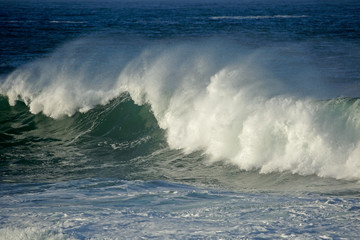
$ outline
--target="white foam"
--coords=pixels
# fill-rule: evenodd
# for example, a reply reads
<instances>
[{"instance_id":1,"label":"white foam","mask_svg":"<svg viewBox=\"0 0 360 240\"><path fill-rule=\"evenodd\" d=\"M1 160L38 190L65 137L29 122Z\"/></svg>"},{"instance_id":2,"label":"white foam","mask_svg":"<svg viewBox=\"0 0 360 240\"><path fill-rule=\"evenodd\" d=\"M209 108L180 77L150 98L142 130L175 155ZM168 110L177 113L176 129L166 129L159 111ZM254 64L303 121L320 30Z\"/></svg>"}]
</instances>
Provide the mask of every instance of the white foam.
<instances>
[{"instance_id":1,"label":"white foam","mask_svg":"<svg viewBox=\"0 0 360 240\"><path fill-rule=\"evenodd\" d=\"M49 230L45 228L30 227L26 226L27 227L15 228L1 228L0 231L0 240L15 240L36 239L40 239L57 240L61 240L65 239L69 240L76 239L69 236Z\"/></svg>"}]
</instances>

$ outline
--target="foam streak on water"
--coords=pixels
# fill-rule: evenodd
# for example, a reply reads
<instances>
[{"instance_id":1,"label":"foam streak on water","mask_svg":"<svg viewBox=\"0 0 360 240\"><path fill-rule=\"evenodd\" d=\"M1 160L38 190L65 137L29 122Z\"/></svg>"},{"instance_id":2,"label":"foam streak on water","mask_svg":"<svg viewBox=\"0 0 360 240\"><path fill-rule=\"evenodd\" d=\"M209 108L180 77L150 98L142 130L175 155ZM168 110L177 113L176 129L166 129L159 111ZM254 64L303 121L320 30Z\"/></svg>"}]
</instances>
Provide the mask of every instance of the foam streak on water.
<instances>
[{"instance_id":1,"label":"foam streak on water","mask_svg":"<svg viewBox=\"0 0 360 240\"><path fill-rule=\"evenodd\" d=\"M117 181L105 179L93 179L52 184L34 185L35 184L17 185L14 191L14 186L4 185L11 194L0 199L2 207L2 227L0 231L1 239L100 239L107 238L114 239L137 238L137 237L166 239L171 238L197 238L201 239L214 238L282 238L315 239L356 238L360 221L358 213L360 206L357 200L330 196L320 196L311 194L307 196L280 196L274 195L264 198L262 194L242 194L229 191L222 191L156 181L145 182L141 181ZM33 226L20 230L21 226ZM334 228L338 229L335 233Z\"/></svg>"}]
</instances>

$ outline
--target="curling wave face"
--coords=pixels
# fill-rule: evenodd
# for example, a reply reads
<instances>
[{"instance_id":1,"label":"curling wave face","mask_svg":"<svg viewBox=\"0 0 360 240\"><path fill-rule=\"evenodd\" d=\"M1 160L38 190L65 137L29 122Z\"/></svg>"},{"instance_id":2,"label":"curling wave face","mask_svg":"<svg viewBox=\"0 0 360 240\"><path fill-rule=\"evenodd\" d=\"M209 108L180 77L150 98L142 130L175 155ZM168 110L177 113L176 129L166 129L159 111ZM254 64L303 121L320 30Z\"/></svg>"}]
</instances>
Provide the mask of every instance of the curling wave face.
<instances>
[{"instance_id":1,"label":"curling wave face","mask_svg":"<svg viewBox=\"0 0 360 240\"><path fill-rule=\"evenodd\" d=\"M142 41L142 47L121 45L114 39L102 39L90 38L70 42L47 57L18 68L4 79L0 86L0 93L6 97L10 105L14 106L18 100L23 101L32 113L39 117L41 113L58 121L71 121L83 113L97 124L80 125L82 130L68 138L70 142L89 130L92 134L107 135L117 138L133 135L136 141L127 140L128 146L149 142L156 131L157 139L164 138L171 149L178 149L187 154L202 152L212 161L223 160L236 165L243 170L258 170L262 173L283 172L341 179L360 179L360 100L356 98L338 98L333 96L334 90L304 58L301 46L290 44L286 46L256 49L242 48L232 43L216 40L208 41L165 43L155 44ZM101 111L113 112L120 108L118 121L116 115L105 125L98 124L110 118L98 119L97 105L106 105ZM123 148L126 144L111 143L113 149ZM122 120L131 112L130 125ZM133 101L137 106L124 107Z\"/></svg>"}]
</instances>

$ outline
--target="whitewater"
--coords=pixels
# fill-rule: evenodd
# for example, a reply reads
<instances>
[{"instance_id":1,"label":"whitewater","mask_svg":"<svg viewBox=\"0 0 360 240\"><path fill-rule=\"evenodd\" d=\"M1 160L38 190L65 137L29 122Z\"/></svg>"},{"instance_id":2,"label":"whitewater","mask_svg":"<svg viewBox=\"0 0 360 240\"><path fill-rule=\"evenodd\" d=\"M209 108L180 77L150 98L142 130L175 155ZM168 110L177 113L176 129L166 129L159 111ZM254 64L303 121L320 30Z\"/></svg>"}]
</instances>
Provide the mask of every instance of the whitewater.
<instances>
[{"instance_id":1,"label":"whitewater","mask_svg":"<svg viewBox=\"0 0 360 240\"><path fill-rule=\"evenodd\" d=\"M147 2L108 1L106 8L97 1L63 1L52 2L20 1L20 5L4 1L0 3L7 11L0 19L0 26L3 49L0 82L0 239L318 239L356 239L360 229L359 198L360 163L359 32L359 4L352 2L327 4L323 3L277 1L267 2L229 1L221 4L215 1L173 2L163 1Z\"/></svg>"}]
</instances>

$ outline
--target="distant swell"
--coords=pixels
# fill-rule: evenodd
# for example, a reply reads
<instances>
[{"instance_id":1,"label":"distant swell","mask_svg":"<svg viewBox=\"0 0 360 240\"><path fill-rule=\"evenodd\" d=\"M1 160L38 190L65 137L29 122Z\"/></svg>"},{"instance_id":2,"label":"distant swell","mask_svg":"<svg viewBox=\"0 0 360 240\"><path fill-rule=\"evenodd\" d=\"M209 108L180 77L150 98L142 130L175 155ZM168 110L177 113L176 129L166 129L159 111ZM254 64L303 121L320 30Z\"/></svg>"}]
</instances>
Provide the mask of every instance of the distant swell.
<instances>
[{"instance_id":1,"label":"distant swell","mask_svg":"<svg viewBox=\"0 0 360 240\"><path fill-rule=\"evenodd\" d=\"M181 149L187 153L203 151L211 161L226 160L245 170L258 170L262 173L289 171L293 173L343 179L360 179L360 100L355 98L333 98L329 100L323 100L331 90L312 66L297 61L298 55L291 55L298 46L290 46L292 51L288 52L281 48L247 49L236 48L230 43L219 41L192 43L187 42L157 45L144 42L145 47L135 48L120 45L113 39L85 39L70 43L59 49L47 58L41 59L17 69L6 78L0 86L0 93L8 98L10 104L14 105L18 99L25 102L33 114L41 113L56 119L62 119L65 115L70 117L79 112L86 113L100 105L105 105L125 94L129 94L136 105L148 105L159 126L166 131L167 142L172 149ZM106 125L100 133L109 132L112 128ZM133 111L132 107L123 109L122 114ZM129 125L128 129L138 129ZM132 121L136 122L139 114ZM111 124L116 124L115 118Z\"/></svg>"},{"instance_id":2,"label":"distant swell","mask_svg":"<svg viewBox=\"0 0 360 240\"><path fill-rule=\"evenodd\" d=\"M234 20L240 20L257 19L278 19L297 18L306 18L309 16L305 15L271 15L267 16L263 15L254 15L252 16L216 16L210 17L210 19L217 20L227 19Z\"/></svg>"}]
</instances>

